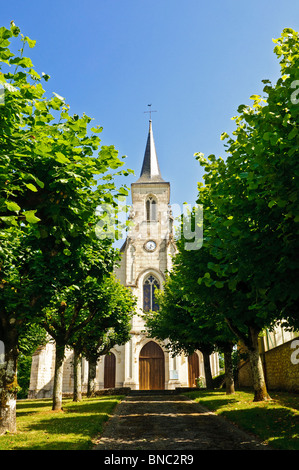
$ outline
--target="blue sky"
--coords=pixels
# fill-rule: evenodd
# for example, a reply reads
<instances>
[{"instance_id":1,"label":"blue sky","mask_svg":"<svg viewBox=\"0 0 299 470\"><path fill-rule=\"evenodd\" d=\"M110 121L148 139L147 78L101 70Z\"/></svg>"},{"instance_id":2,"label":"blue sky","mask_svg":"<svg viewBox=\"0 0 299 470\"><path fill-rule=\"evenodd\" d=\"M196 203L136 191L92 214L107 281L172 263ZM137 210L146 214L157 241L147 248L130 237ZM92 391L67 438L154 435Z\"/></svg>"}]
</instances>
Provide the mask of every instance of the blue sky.
<instances>
[{"instance_id":1,"label":"blue sky","mask_svg":"<svg viewBox=\"0 0 299 470\"><path fill-rule=\"evenodd\" d=\"M286 26L299 31L299 0L253 0L249 1L231 0L206 1L198 0L84 0L37 0L14 0L14 2L2 2L0 11L1 25L8 27L12 19L23 34L37 41L36 47L27 51L39 73L48 73L52 78L45 86L48 96L55 92L65 97L73 113L85 113L94 119L94 125L103 125L102 144L115 145L121 155L127 155L126 166L135 170L136 178L125 178L128 186L139 176L148 133L148 103L158 112L152 114L154 136L162 177L171 183L171 202L180 205L184 202L194 204L197 193L197 182L202 180L202 171L194 156L195 152L225 156L220 134L225 131L230 134L234 128L232 118L240 104L250 104L249 95L262 93L262 78L276 81L279 75L279 64L273 52L272 38L277 38Z\"/></svg>"}]
</instances>

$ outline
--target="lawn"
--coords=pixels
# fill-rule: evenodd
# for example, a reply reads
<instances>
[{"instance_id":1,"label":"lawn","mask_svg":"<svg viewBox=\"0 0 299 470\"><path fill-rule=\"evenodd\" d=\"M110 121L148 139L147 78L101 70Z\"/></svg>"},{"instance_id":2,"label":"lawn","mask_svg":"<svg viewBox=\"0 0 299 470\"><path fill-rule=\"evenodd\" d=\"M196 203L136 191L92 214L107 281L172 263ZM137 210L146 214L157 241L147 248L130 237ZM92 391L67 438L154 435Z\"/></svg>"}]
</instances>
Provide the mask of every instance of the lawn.
<instances>
[{"instance_id":1,"label":"lawn","mask_svg":"<svg viewBox=\"0 0 299 470\"><path fill-rule=\"evenodd\" d=\"M58 412L52 411L52 400L48 399L34 400L22 400L17 402L17 433L13 434L7 434L0 436L0 450L87 450L92 448L94 438L101 433L104 424L113 412L116 406L121 400L122 396L104 396L94 398L84 399L80 402L74 402L70 399L63 399L63 411Z\"/></svg>"},{"instance_id":2,"label":"lawn","mask_svg":"<svg viewBox=\"0 0 299 470\"><path fill-rule=\"evenodd\" d=\"M89 399L85 398L77 404L70 399L63 399L63 412L52 412L52 400L48 399L36 400L21 400L17 402L17 433L0 436L0 450L87 450L92 448L96 437L101 433L105 423L123 397L119 396L103 396ZM226 395L224 390L208 391L203 389L185 394L217 414L235 423L241 428L254 434L274 449L299 450L299 395L282 392L271 392L271 400L267 402L253 402L253 393L248 391L238 391L233 395Z\"/></svg>"},{"instance_id":3,"label":"lawn","mask_svg":"<svg viewBox=\"0 0 299 470\"><path fill-rule=\"evenodd\" d=\"M234 423L244 430L249 432L255 435L274 449L293 450L299 450L299 395L282 392L271 392L271 400L266 402L253 402L253 393L248 391L238 391L233 395L226 395L224 390L207 391L203 389L186 394L191 398L217 414Z\"/></svg>"}]
</instances>

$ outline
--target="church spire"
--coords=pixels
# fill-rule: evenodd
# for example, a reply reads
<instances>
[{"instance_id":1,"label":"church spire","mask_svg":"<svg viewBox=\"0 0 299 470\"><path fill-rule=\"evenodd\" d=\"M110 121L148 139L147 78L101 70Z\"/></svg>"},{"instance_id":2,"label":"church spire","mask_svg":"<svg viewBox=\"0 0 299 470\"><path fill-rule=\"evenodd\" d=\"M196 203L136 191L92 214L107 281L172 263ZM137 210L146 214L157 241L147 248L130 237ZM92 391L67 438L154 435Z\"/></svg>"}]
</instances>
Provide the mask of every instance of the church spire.
<instances>
[{"instance_id":1,"label":"church spire","mask_svg":"<svg viewBox=\"0 0 299 470\"><path fill-rule=\"evenodd\" d=\"M164 181L161 176L159 165L156 152L155 145L152 128L152 122L150 118L149 125L149 129L146 147L144 157L143 163L140 175L140 177L136 182L155 182Z\"/></svg>"}]
</instances>

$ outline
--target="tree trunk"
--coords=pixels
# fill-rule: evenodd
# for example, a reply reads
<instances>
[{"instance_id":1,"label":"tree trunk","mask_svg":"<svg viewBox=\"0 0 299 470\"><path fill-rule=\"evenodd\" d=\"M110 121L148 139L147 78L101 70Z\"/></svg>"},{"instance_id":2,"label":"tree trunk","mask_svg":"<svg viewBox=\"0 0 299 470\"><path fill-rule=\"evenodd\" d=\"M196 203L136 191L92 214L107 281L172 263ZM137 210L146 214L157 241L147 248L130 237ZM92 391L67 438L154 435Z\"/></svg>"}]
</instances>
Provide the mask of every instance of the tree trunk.
<instances>
[{"instance_id":1,"label":"tree trunk","mask_svg":"<svg viewBox=\"0 0 299 470\"><path fill-rule=\"evenodd\" d=\"M258 341L258 337L259 331L253 328L250 328L250 347L248 348L249 358L251 369L253 381L254 395L254 401L262 401L270 399L268 394L264 376L263 368L262 363L259 352Z\"/></svg>"},{"instance_id":2,"label":"tree trunk","mask_svg":"<svg viewBox=\"0 0 299 470\"><path fill-rule=\"evenodd\" d=\"M63 368L65 348L65 344L58 344L56 341L56 346L55 369L54 381L53 398L53 403L52 410L58 411L62 410L62 397L63 375Z\"/></svg>"},{"instance_id":3,"label":"tree trunk","mask_svg":"<svg viewBox=\"0 0 299 470\"><path fill-rule=\"evenodd\" d=\"M89 359L88 381L87 397L91 397L95 396L96 378L96 370L97 360L92 358L93 359Z\"/></svg>"},{"instance_id":4,"label":"tree trunk","mask_svg":"<svg viewBox=\"0 0 299 470\"><path fill-rule=\"evenodd\" d=\"M208 389L212 389L214 388L211 371L210 360L210 353L203 350L201 350L203 355L204 363L205 378L206 382L206 386Z\"/></svg>"},{"instance_id":5,"label":"tree trunk","mask_svg":"<svg viewBox=\"0 0 299 470\"><path fill-rule=\"evenodd\" d=\"M17 431L16 424L16 401L18 388L17 379L17 360L18 356L17 339L17 334L15 330L11 328L3 338L2 344L4 350L1 363L0 364L0 435L9 432L13 433Z\"/></svg>"},{"instance_id":6,"label":"tree trunk","mask_svg":"<svg viewBox=\"0 0 299 470\"><path fill-rule=\"evenodd\" d=\"M263 368L262 363L259 352L258 340L259 330L252 326L248 328L248 336L246 336L237 329L239 328L235 328L231 321L226 317L226 322L231 330L240 340L248 351L251 370L253 382L254 394L254 401L261 401L270 399L268 394L264 376Z\"/></svg>"},{"instance_id":7,"label":"tree trunk","mask_svg":"<svg viewBox=\"0 0 299 470\"><path fill-rule=\"evenodd\" d=\"M82 393L81 372L81 362L82 358L81 354L76 351L76 349L74 349L73 367L74 369L74 384L73 397L73 401L78 402L82 400Z\"/></svg>"},{"instance_id":8,"label":"tree trunk","mask_svg":"<svg viewBox=\"0 0 299 470\"><path fill-rule=\"evenodd\" d=\"M233 367L232 356L232 352L233 346L231 345L227 345L224 349L224 356L225 370L225 374L226 394L228 395L233 394L235 393L234 380Z\"/></svg>"}]
</instances>

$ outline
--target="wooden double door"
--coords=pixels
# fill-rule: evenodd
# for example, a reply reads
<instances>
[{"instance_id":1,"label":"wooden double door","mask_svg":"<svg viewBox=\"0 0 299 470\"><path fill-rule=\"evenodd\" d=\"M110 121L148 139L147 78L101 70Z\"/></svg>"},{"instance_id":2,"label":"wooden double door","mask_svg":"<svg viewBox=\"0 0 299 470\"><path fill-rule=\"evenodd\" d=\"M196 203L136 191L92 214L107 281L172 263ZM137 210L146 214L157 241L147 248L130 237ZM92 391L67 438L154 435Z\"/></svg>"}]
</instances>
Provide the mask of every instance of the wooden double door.
<instances>
[{"instance_id":1,"label":"wooden double door","mask_svg":"<svg viewBox=\"0 0 299 470\"><path fill-rule=\"evenodd\" d=\"M164 353L160 346L154 342L150 341L143 347L140 353L139 360L139 390L164 390L165 386L165 362Z\"/></svg>"}]
</instances>

